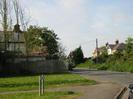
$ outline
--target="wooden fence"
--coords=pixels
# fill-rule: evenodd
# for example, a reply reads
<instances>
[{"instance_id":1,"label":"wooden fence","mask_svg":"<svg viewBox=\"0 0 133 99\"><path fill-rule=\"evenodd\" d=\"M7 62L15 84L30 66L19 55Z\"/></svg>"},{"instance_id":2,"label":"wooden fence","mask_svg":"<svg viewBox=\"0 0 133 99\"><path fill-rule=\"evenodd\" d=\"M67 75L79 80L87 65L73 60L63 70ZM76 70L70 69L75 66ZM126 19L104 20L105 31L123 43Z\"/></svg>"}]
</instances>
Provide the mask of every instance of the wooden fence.
<instances>
[{"instance_id":1,"label":"wooden fence","mask_svg":"<svg viewBox=\"0 0 133 99\"><path fill-rule=\"evenodd\" d=\"M10 59L10 63L6 64L5 66L1 65L0 68L0 75L22 75L29 74L33 75L37 74L54 73L60 73L67 72L67 67L64 62L63 62L59 60L47 60L37 57L36 58L34 57L30 58L28 58L28 60L25 58L18 58L13 61L15 62L11 62L11 61Z\"/></svg>"}]
</instances>

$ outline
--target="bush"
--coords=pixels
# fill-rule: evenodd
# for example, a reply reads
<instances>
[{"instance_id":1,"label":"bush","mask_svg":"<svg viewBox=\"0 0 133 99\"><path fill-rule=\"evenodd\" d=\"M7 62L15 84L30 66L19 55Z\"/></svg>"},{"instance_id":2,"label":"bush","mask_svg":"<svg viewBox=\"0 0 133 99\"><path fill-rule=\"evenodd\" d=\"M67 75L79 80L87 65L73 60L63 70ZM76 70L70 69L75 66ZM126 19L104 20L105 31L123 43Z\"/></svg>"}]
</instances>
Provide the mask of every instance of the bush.
<instances>
[{"instance_id":1,"label":"bush","mask_svg":"<svg viewBox=\"0 0 133 99\"><path fill-rule=\"evenodd\" d=\"M105 64L103 64L99 66L98 69L99 70L107 70L108 68L109 67Z\"/></svg>"},{"instance_id":2,"label":"bush","mask_svg":"<svg viewBox=\"0 0 133 99\"><path fill-rule=\"evenodd\" d=\"M71 52L70 53L68 57L69 70L73 70L71 69L74 68L79 64L84 62L84 57L81 47L77 48L73 51Z\"/></svg>"}]
</instances>

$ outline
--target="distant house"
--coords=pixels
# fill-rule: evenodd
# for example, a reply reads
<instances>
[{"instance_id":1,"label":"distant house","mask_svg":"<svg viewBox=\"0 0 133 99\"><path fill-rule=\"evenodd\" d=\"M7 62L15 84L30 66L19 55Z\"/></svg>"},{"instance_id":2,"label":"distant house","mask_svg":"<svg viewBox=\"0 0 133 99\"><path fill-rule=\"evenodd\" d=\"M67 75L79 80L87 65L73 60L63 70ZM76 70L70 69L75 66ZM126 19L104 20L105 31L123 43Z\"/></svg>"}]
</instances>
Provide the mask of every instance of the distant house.
<instances>
[{"instance_id":1,"label":"distant house","mask_svg":"<svg viewBox=\"0 0 133 99\"><path fill-rule=\"evenodd\" d=\"M123 43L119 43L118 39L115 43L116 44L112 44L106 43L106 46L98 48L95 49L93 53L93 58L99 57L97 56L100 55L104 52L107 51L107 54L110 55L111 55L118 51L123 51L125 47L125 44Z\"/></svg>"},{"instance_id":2,"label":"distant house","mask_svg":"<svg viewBox=\"0 0 133 99\"><path fill-rule=\"evenodd\" d=\"M115 43L116 44L112 44L106 43L106 47L108 55L111 55L118 51L123 51L125 47L125 44L123 43L119 43L118 39Z\"/></svg>"},{"instance_id":3,"label":"distant house","mask_svg":"<svg viewBox=\"0 0 133 99\"><path fill-rule=\"evenodd\" d=\"M0 50L3 51L5 50L8 51L18 52L19 55L23 55L34 56L48 56L48 54L47 50L48 50L47 46L43 46L36 48L32 49L32 51L29 51L27 54L26 44L24 32L26 31L21 31L20 29L20 25L17 24L13 27L15 28L11 31L12 30L8 31L7 32L7 33L9 37L8 36L8 40L5 44L4 36L4 32L2 31L0 31ZM6 48L5 46L6 44Z\"/></svg>"},{"instance_id":4,"label":"distant house","mask_svg":"<svg viewBox=\"0 0 133 99\"><path fill-rule=\"evenodd\" d=\"M93 58L99 57L98 56L101 51L100 50L100 49L101 48L96 48L93 53Z\"/></svg>"},{"instance_id":5,"label":"distant house","mask_svg":"<svg viewBox=\"0 0 133 99\"><path fill-rule=\"evenodd\" d=\"M97 48L94 50L93 54L93 58L95 58L102 54L105 50L106 52L106 47L104 45L103 47Z\"/></svg>"}]
</instances>

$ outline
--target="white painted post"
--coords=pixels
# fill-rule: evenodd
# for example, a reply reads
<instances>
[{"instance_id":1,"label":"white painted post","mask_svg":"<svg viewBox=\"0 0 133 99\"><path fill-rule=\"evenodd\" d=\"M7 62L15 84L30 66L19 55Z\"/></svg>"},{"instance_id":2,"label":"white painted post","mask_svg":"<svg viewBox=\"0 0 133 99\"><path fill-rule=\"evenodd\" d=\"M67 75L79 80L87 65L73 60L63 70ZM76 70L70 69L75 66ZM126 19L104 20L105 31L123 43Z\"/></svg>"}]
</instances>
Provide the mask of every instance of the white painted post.
<instances>
[{"instance_id":1,"label":"white painted post","mask_svg":"<svg viewBox=\"0 0 133 99\"><path fill-rule=\"evenodd\" d=\"M41 74L39 77L39 96L41 96Z\"/></svg>"},{"instance_id":2,"label":"white painted post","mask_svg":"<svg viewBox=\"0 0 133 99\"><path fill-rule=\"evenodd\" d=\"M39 76L39 96L43 95L44 93L44 75L43 74Z\"/></svg>"},{"instance_id":3,"label":"white painted post","mask_svg":"<svg viewBox=\"0 0 133 99\"><path fill-rule=\"evenodd\" d=\"M42 94L44 94L44 75L42 75Z\"/></svg>"}]
</instances>

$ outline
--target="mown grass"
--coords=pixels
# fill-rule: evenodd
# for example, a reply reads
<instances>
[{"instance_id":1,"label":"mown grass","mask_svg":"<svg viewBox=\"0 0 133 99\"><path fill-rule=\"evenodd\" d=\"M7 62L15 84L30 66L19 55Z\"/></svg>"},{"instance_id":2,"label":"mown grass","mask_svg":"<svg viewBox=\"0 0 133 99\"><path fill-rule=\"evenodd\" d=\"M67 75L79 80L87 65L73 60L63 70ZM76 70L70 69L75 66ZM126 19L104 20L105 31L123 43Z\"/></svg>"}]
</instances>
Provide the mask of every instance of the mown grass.
<instances>
[{"instance_id":1,"label":"mown grass","mask_svg":"<svg viewBox=\"0 0 133 99\"><path fill-rule=\"evenodd\" d=\"M77 97L81 94L77 93L74 93L72 94L68 92L45 92L45 94L41 96L37 95L39 94L37 93L33 92L35 93L24 93L12 94L0 95L0 99L77 99Z\"/></svg>"},{"instance_id":2,"label":"mown grass","mask_svg":"<svg viewBox=\"0 0 133 99\"><path fill-rule=\"evenodd\" d=\"M77 65L76 68L89 68L87 69L91 68L91 67L93 63L91 60L88 60L85 62Z\"/></svg>"},{"instance_id":3,"label":"mown grass","mask_svg":"<svg viewBox=\"0 0 133 99\"><path fill-rule=\"evenodd\" d=\"M46 75L45 78L45 83L44 81L45 88L49 88L60 87L66 86L81 85L89 85L96 84L96 82L92 80L89 80L77 74L59 74L55 75ZM39 76L30 76L28 77L20 77L4 78L0 78L0 92L11 91L29 90L34 90L38 89L38 86Z\"/></svg>"}]
</instances>

